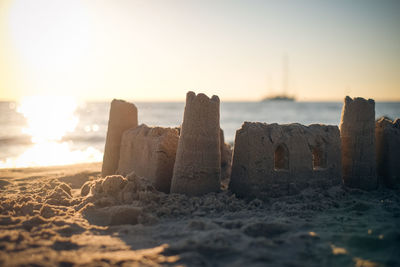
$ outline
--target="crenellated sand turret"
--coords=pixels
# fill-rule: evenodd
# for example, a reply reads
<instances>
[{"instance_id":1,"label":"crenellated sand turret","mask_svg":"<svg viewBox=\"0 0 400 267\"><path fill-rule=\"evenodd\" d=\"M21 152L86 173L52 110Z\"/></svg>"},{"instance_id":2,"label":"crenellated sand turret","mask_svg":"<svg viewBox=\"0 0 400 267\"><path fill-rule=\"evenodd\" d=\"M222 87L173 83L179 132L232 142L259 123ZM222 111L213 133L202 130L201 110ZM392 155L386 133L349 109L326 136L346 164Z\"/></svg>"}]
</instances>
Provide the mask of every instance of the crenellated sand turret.
<instances>
[{"instance_id":1,"label":"crenellated sand turret","mask_svg":"<svg viewBox=\"0 0 400 267\"><path fill-rule=\"evenodd\" d=\"M211 192L215 192L220 190L221 161L220 142L220 99L215 95L210 98L203 94L196 95L194 92L188 92L186 98L186 103L181 131L179 140L171 186L171 193L182 193L193 196L198 195L202 195Z\"/></svg>"},{"instance_id":2,"label":"crenellated sand turret","mask_svg":"<svg viewBox=\"0 0 400 267\"><path fill-rule=\"evenodd\" d=\"M375 139L375 103L373 99L355 98L353 99L347 96L344 101L340 126L342 157L342 167L343 181L346 186L367 190L371 190L377 188Z\"/></svg>"}]
</instances>

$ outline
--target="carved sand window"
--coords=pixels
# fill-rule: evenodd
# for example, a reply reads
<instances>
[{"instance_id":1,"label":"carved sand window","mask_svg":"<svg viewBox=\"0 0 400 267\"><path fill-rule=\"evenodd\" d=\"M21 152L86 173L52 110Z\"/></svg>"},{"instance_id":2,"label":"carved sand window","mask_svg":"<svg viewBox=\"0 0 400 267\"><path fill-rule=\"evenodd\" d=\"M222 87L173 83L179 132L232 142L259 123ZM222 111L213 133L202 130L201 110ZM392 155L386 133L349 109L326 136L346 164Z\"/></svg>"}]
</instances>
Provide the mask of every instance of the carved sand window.
<instances>
[{"instance_id":1,"label":"carved sand window","mask_svg":"<svg viewBox=\"0 0 400 267\"><path fill-rule=\"evenodd\" d=\"M274 157L274 169L277 170L289 170L289 155L287 147L283 144L279 144L275 150Z\"/></svg>"},{"instance_id":2,"label":"carved sand window","mask_svg":"<svg viewBox=\"0 0 400 267\"><path fill-rule=\"evenodd\" d=\"M326 168L326 159L323 148L319 146L317 147L313 147L312 149L312 153L313 169L316 170L322 169Z\"/></svg>"}]
</instances>

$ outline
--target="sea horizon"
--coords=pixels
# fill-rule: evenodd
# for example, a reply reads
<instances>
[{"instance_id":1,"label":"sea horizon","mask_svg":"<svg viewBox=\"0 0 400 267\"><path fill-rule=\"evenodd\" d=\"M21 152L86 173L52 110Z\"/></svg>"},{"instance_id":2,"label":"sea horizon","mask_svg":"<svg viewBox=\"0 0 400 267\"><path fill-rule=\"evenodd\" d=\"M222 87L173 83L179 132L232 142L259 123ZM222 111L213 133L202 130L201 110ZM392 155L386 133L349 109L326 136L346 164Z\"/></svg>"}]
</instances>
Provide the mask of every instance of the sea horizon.
<instances>
[{"instance_id":1,"label":"sea horizon","mask_svg":"<svg viewBox=\"0 0 400 267\"><path fill-rule=\"evenodd\" d=\"M70 100L65 104L63 99L57 98L49 102L49 98L24 102L0 101L0 168L11 167L46 166L53 165L102 161L105 140L108 124L109 109L111 101L78 101ZM289 102L285 101L251 102L237 102L221 101L220 108L221 127L224 131L225 141L233 145L236 132L245 121L286 124L293 123L298 123L306 125L315 124L339 125L342 111L342 101L320 102ZM149 126L174 127L181 125L185 105L184 101L174 102L134 101L126 100L135 104L138 109L138 116L139 124L143 123ZM376 102L376 118L384 116L394 119L400 117L400 102Z\"/></svg>"}]
</instances>

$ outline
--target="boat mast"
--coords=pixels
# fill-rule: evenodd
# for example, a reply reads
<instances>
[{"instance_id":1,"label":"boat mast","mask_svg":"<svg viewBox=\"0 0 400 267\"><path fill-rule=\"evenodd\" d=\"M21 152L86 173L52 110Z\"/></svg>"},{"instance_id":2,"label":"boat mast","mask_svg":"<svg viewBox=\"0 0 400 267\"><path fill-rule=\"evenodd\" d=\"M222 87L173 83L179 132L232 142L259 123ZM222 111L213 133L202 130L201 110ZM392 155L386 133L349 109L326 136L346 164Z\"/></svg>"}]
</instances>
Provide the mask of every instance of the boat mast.
<instances>
[{"instance_id":1,"label":"boat mast","mask_svg":"<svg viewBox=\"0 0 400 267\"><path fill-rule=\"evenodd\" d=\"M284 96L286 96L288 95L289 83L289 62L288 55L286 54L284 54L283 59L283 65L282 82L282 92Z\"/></svg>"}]
</instances>

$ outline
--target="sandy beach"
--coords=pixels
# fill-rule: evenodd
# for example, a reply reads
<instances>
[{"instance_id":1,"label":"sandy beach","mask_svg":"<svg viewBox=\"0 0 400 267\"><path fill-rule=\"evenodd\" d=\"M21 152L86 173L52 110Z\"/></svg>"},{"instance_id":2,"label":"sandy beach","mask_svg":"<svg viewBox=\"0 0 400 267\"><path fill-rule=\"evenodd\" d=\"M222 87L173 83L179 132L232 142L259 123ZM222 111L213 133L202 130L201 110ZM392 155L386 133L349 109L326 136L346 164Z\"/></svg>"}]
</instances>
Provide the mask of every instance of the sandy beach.
<instances>
[{"instance_id":1,"label":"sandy beach","mask_svg":"<svg viewBox=\"0 0 400 267\"><path fill-rule=\"evenodd\" d=\"M400 198L399 191L384 189L368 192L339 186L326 189L307 189L296 195L269 199L262 201L255 199L251 201L240 199L228 191L213 193L200 197L189 197L177 194L165 194L157 191L138 176L124 178L120 176L105 180L100 177L101 163L64 166L0 170L0 265L5 266L84 266L151 266L156 265L211 266L381 266L398 266L400 262Z\"/></svg>"},{"instance_id":2,"label":"sandy beach","mask_svg":"<svg viewBox=\"0 0 400 267\"><path fill-rule=\"evenodd\" d=\"M27 266L182 266L373 267L400 267L400 1L293 0L277 1L206 1L150 0L108 1L0 0L0 267Z\"/></svg>"}]
</instances>

